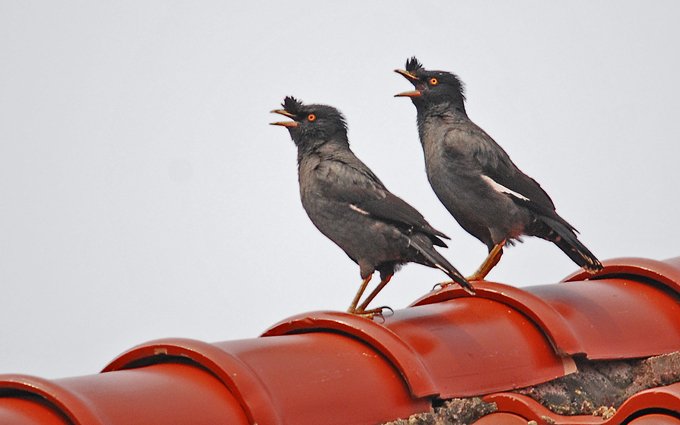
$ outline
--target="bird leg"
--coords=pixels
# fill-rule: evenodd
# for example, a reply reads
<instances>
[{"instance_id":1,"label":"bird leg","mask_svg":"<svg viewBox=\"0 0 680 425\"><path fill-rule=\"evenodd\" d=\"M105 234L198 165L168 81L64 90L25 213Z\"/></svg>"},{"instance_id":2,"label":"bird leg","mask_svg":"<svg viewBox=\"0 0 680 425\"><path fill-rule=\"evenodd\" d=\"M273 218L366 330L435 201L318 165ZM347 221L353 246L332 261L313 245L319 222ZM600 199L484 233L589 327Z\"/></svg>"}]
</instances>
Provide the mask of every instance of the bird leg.
<instances>
[{"instance_id":1,"label":"bird leg","mask_svg":"<svg viewBox=\"0 0 680 425\"><path fill-rule=\"evenodd\" d=\"M506 242L505 239L499 243L495 244L485 260L475 272L470 277L466 277L468 281L476 281L483 280L493 268L497 265L500 260L503 253L503 248Z\"/></svg>"},{"instance_id":2,"label":"bird leg","mask_svg":"<svg viewBox=\"0 0 680 425\"><path fill-rule=\"evenodd\" d=\"M373 291L364 301L354 312L358 314L373 314L378 312L382 312L383 308L382 307L378 309L367 311L365 310L368 305L387 284L391 279L393 275L389 275L383 280L380 283Z\"/></svg>"},{"instance_id":3,"label":"bird leg","mask_svg":"<svg viewBox=\"0 0 680 425\"><path fill-rule=\"evenodd\" d=\"M349 308L347 311L349 313L356 313L357 311L357 305L361 297L372 277L372 275L369 275L368 277L364 279Z\"/></svg>"}]
</instances>

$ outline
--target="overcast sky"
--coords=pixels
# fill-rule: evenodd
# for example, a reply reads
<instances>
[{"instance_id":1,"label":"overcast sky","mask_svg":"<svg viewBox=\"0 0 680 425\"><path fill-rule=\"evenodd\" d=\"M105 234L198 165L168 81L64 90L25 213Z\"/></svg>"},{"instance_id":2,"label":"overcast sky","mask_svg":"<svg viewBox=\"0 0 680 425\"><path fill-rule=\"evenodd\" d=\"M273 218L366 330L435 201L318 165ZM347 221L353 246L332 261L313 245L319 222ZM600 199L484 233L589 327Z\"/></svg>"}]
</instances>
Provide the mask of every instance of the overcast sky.
<instances>
[{"instance_id":1,"label":"overcast sky","mask_svg":"<svg viewBox=\"0 0 680 425\"><path fill-rule=\"evenodd\" d=\"M392 96L413 87L393 71L414 55L428 68L454 71L467 84L467 114L505 148L516 164L549 192L560 214L581 232L581 240L602 260L628 256L661 259L678 256L680 105L680 2L578 2L342 1L330 6L317 1L253 2L0 2L0 8L0 373L23 373L53 378L96 373L115 357L135 345L158 338L183 337L211 342L256 337L270 326L291 315L314 310L346 310L360 283L358 266L314 228L299 204L295 148L285 129L268 124L281 118L268 112L278 107L286 95L339 108L346 115L352 149L395 193L417 208L433 226L453 238L443 253L463 274L471 274L486 256L486 247L463 231L435 197L427 182L412 102ZM516 286L555 283L578 269L557 247L538 239L510 248L487 279ZM439 271L413 264L403 267L374 303L401 309L447 277Z\"/></svg>"}]
</instances>

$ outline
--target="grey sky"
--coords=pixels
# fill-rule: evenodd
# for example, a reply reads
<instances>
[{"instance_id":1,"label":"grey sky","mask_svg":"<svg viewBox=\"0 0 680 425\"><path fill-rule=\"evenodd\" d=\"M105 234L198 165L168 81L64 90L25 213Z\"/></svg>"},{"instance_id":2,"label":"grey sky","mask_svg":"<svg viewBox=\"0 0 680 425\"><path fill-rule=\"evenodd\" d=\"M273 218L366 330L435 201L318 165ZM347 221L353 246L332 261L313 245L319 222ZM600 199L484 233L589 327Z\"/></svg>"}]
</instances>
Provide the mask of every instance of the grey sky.
<instances>
[{"instance_id":1,"label":"grey sky","mask_svg":"<svg viewBox=\"0 0 680 425\"><path fill-rule=\"evenodd\" d=\"M315 2L186 2L4 2L0 3L0 304L0 373L27 373L49 378L96 373L117 355L139 343L163 337L187 337L210 342L254 337L288 315L315 310L346 310L360 282L358 267L314 228L301 207L298 195L295 148L284 128L267 125L278 118L270 112L288 95L337 107L346 115L352 147L393 192L420 210L432 225L453 238L443 254L466 275L485 258L486 247L460 229L433 194L426 180L412 102L392 96L411 87L395 70L414 54L426 67L456 72L467 85L468 115L508 151L515 163L548 191L561 215L581 231L581 240L602 260L625 256L661 259L677 256L679 193L680 89L679 83L680 3L668 2L338 2L333 6ZM577 268L558 248L540 240L529 240L509 250L488 279L519 286L557 282ZM401 309L447 277L442 272L411 264L399 272L374 303Z\"/></svg>"}]
</instances>

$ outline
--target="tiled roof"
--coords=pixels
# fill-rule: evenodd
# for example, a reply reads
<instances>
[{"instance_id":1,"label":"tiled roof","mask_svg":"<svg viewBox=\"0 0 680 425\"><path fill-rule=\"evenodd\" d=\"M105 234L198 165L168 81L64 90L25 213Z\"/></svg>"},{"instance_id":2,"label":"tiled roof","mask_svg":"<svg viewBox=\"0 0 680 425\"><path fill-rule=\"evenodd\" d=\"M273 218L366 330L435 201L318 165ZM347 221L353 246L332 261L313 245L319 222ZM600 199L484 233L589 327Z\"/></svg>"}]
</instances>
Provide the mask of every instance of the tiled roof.
<instances>
[{"instance_id":1,"label":"tiled roof","mask_svg":"<svg viewBox=\"0 0 680 425\"><path fill-rule=\"evenodd\" d=\"M474 298L455 286L432 292L409 307L372 320L340 312L313 312L290 318L273 326L259 338L210 344L188 339L155 340L135 347L115 358L100 374L51 381L23 375L0 375L0 423L55 424L256 424L376 424L431 410L432 399L478 396L497 403L499 410L475 422L479 425L545 422L544 415L561 424L589 424L594 423L643 425L647 423L680 424L680 384L644 391L628 399L611 419L579 416L561 417L549 412L534 400L508 391L538 384L576 372L573 356L594 360L638 358L680 351L680 257L661 262L634 258L605 261L605 269L596 276L578 273L560 283L519 289L493 282L476 282L477 294Z\"/></svg>"}]
</instances>

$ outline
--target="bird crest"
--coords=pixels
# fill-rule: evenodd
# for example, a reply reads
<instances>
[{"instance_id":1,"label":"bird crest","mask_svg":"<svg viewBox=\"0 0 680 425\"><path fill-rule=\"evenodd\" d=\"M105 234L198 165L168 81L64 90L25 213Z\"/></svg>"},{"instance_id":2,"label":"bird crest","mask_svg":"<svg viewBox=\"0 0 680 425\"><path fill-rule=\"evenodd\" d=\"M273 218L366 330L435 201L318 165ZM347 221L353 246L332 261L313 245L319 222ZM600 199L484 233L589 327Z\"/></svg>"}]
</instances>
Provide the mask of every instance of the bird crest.
<instances>
[{"instance_id":1,"label":"bird crest","mask_svg":"<svg viewBox=\"0 0 680 425\"><path fill-rule=\"evenodd\" d=\"M291 96L286 96L282 105L286 111L293 115L297 116L299 112L303 105L300 101Z\"/></svg>"},{"instance_id":2,"label":"bird crest","mask_svg":"<svg viewBox=\"0 0 680 425\"><path fill-rule=\"evenodd\" d=\"M423 68L422 64L417 60L415 56L414 55L411 59L407 59L406 64L406 71L411 72L409 73L414 73L419 70Z\"/></svg>"}]
</instances>

